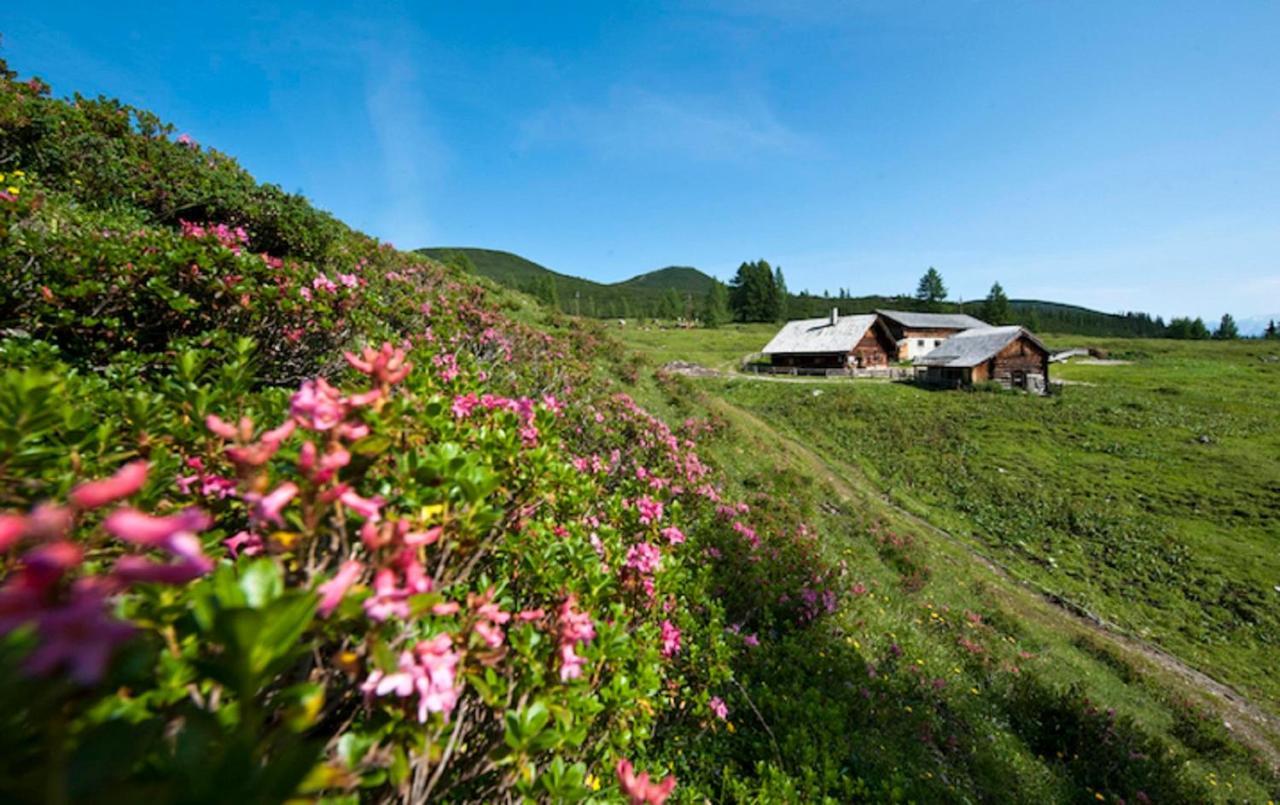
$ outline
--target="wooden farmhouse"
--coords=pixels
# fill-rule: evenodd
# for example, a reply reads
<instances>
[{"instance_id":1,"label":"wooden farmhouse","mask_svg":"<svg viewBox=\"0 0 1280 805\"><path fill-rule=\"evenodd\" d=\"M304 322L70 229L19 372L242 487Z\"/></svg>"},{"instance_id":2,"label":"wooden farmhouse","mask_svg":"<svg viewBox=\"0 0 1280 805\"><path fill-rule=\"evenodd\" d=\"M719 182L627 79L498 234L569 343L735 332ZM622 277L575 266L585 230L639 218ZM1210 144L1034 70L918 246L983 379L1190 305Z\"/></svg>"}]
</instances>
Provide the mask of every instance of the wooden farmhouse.
<instances>
[{"instance_id":1,"label":"wooden farmhouse","mask_svg":"<svg viewBox=\"0 0 1280 805\"><path fill-rule=\"evenodd\" d=\"M1019 388L1039 393L1048 393L1050 353L1042 342L1028 331L1018 326L974 328L954 335L936 348L915 360L918 379L927 384L952 388L969 386L988 381L994 381L1011 388Z\"/></svg>"},{"instance_id":2,"label":"wooden farmhouse","mask_svg":"<svg viewBox=\"0 0 1280 805\"><path fill-rule=\"evenodd\" d=\"M965 330L990 327L987 323L966 314L948 314L877 310L877 314L889 332L895 344L893 354L896 360L907 361L925 354L939 346L948 338Z\"/></svg>"},{"instance_id":3,"label":"wooden farmhouse","mask_svg":"<svg viewBox=\"0 0 1280 805\"><path fill-rule=\"evenodd\" d=\"M842 316L834 308L828 318L798 320L787 322L763 349L775 368L841 370L886 367L894 355L895 343L876 314Z\"/></svg>"}]
</instances>

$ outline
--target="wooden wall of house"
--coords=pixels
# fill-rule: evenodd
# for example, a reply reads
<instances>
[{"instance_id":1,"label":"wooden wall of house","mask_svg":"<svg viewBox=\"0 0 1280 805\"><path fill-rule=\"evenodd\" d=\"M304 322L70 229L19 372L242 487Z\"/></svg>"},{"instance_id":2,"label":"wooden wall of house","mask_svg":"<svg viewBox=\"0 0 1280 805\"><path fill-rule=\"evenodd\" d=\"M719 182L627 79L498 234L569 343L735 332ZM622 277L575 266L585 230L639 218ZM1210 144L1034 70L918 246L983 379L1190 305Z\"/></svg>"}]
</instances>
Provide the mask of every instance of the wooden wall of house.
<instances>
[{"instance_id":1,"label":"wooden wall of house","mask_svg":"<svg viewBox=\"0 0 1280 805\"><path fill-rule=\"evenodd\" d=\"M1026 375L1037 374L1042 376L1047 384L1049 373L1049 354L1024 335L1011 343L998 353L990 363L991 367L991 378L1006 384L1012 384L1014 373L1020 371Z\"/></svg>"},{"instance_id":2,"label":"wooden wall of house","mask_svg":"<svg viewBox=\"0 0 1280 805\"><path fill-rule=\"evenodd\" d=\"M891 356L896 353L896 344L890 340L887 334L879 327L871 326L851 352L857 366L866 367L887 365Z\"/></svg>"}]
</instances>

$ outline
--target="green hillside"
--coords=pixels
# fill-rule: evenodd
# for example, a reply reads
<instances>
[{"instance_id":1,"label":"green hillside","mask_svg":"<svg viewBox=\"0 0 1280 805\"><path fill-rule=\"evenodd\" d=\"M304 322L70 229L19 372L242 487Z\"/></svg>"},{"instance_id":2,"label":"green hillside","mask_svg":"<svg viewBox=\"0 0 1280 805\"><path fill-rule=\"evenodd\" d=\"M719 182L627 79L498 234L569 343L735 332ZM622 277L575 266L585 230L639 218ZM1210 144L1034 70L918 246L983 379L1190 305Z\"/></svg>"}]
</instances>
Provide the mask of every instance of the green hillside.
<instances>
[{"instance_id":1,"label":"green hillside","mask_svg":"<svg viewBox=\"0 0 1280 805\"><path fill-rule=\"evenodd\" d=\"M417 250L422 254L474 271L503 285L529 294L565 313L600 318L628 318L636 316L670 317L681 316L692 317L713 279L696 269L687 267L668 267L634 277L618 283L604 284L559 273L510 252L468 247L434 247Z\"/></svg>"},{"instance_id":2,"label":"green hillside","mask_svg":"<svg viewBox=\"0 0 1280 805\"><path fill-rule=\"evenodd\" d=\"M643 274L618 283L604 284L557 272L517 255L504 251L467 247L435 247L422 249L418 252L446 262L454 262L508 287L528 293L566 313L599 318L651 317L656 318L696 318L713 278L696 268L672 266ZM1011 320L1005 323L1021 324L1033 330L1105 337L1158 337L1165 334L1165 324L1144 314L1112 314L1058 302L1010 299ZM964 311L981 317L981 300L930 306L908 295L873 295L841 297L802 293L789 295L785 315L789 318L813 318L827 315L835 307L844 315L868 313L878 309Z\"/></svg>"}]
</instances>

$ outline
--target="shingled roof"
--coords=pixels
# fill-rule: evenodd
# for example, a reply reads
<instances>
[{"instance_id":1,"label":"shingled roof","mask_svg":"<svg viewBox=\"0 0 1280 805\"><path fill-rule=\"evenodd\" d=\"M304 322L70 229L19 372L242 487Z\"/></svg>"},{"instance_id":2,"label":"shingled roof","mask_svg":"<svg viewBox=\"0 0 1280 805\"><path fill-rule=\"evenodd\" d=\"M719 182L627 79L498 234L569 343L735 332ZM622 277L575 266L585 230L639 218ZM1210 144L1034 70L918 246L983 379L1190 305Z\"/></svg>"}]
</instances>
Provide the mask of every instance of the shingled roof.
<instances>
[{"instance_id":1,"label":"shingled roof","mask_svg":"<svg viewBox=\"0 0 1280 805\"><path fill-rule=\"evenodd\" d=\"M1003 349L1022 335L1026 336L1043 349L1044 345L1033 335L1020 326L1004 326L1000 327L984 327L965 331L952 336L930 352L914 361L916 365L939 367L962 368L972 367L991 359Z\"/></svg>"},{"instance_id":2,"label":"shingled roof","mask_svg":"<svg viewBox=\"0 0 1280 805\"><path fill-rule=\"evenodd\" d=\"M901 325L908 328L929 329L950 329L965 330L975 328L989 328L989 324L966 314L944 314L886 310L877 310L876 313Z\"/></svg>"},{"instance_id":3,"label":"shingled roof","mask_svg":"<svg viewBox=\"0 0 1280 805\"><path fill-rule=\"evenodd\" d=\"M876 315L861 315L838 317L833 324L831 317L788 321L761 352L765 354L792 353L849 353L876 321Z\"/></svg>"}]
</instances>

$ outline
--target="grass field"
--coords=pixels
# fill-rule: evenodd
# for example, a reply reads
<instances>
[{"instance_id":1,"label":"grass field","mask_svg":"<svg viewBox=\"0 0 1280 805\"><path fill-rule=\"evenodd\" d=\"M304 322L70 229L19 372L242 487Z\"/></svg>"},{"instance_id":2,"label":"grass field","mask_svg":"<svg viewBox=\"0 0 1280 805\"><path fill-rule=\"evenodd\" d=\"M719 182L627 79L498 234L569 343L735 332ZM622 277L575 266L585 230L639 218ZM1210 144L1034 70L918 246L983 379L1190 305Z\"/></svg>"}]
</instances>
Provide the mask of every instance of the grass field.
<instances>
[{"instance_id":1,"label":"grass field","mask_svg":"<svg viewBox=\"0 0 1280 805\"><path fill-rule=\"evenodd\" d=\"M1093 801L1095 791L1117 789L1116 778L1139 774L1178 780L1175 799L1214 801L1266 801L1278 792L1277 780L1234 742L1214 699L1098 634L1029 590L977 563L963 543L953 542L882 498L879 487L858 467L874 465L840 437L818 439L805 428L832 419L815 415L837 395L878 408L915 389L891 384L861 383L837 390L831 384L790 384L674 378L670 387L642 394L645 404L673 419L696 415L720 422L717 437L704 440L704 450L737 486L736 493L800 511L817 526L822 546L831 558L847 563L851 597L828 628L773 646L748 673L761 716L776 732L780 763L810 770L817 790L837 790L835 780L874 768L874 777L901 777L903 790L916 798L1003 801ZM1107 712L1119 727L1098 733L1091 713ZM981 394L982 401L1006 404L1035 399ZM862 798L889 800L893 791L860 792ZM946 395L924 395L922 405L939 406ZM932 521L941 503L918 506ZM779 422L780 410L797 419L792 427ZM1276 735L1269 735L1271 761L1276 760ZM811 746L825 747L817 756L803 754ZM664 362L673 355L658 350L654 359ZM728 348L713 344L702 355ZM772 792L785 800L797 792Z\"/></svg>"},{"instance_id":2,"label":"grass field","mask_svg":"<svg viewBox=\"0 0 1280 805\"><path fill-rule=\"evenodd\" d=\"M1055 376L1078 382L1049 399L1010 394L929 392L910 385L862 382L764 383L747 379L701 380L701 387L756 415L818 451L857 466L899 505L974 543L1019 576L1135 634L1149 639L1280 712L1280 707L1280 451L1280 346L1262 342L1180 342L1160 340L1090 339L1086 345L1102 348L1132 364L1055 366ZM626 333L627 340L661 363L678 357L716 367L758 347L771 328L745 325L704 335L673 330ZM1057 345L1076 345L1081 339L1049 337Z\"/></svg>"}]
</instances>

